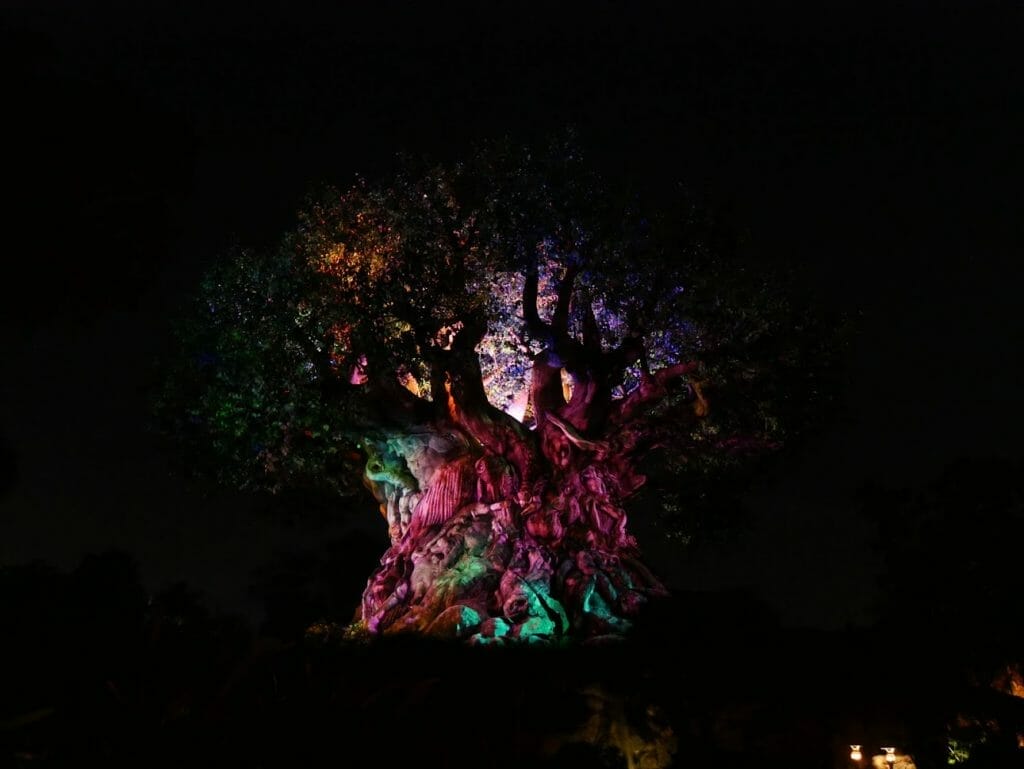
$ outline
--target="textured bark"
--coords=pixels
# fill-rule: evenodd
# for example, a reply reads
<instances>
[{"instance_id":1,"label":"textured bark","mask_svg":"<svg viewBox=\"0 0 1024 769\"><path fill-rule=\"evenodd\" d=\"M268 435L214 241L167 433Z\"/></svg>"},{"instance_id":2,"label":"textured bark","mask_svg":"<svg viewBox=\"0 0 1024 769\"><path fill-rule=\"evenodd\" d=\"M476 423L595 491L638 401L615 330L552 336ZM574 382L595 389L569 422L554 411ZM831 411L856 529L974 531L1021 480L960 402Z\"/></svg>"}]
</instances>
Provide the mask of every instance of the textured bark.
<instances>
[{"instance_id":1,"label":"textured bark","mask_svg":"<svg viewBox=\"0 0 1024 769\"><path fill-rule=\"evenodd\" d=\"M537 274L528 274L524 292L524 318L531 336L546 346L534 359L530 389L533 423L529 428L488 403L475 350L484 325L467 321L443 347L431 349L432 417L364 442L369 457L365 478L387 521L391 544L368 583L353 628L376 634L411 632L483 643L589 641L623 635L645 602L667 591L641 561L636 541L628 531L624 503L644 482L636 463L654 443L643 410L667 394L670 380L695 372L697 363L683 363L646 376L641 386L625 399L613 400L611 394L625 367L643 358L643 339L631 333L618 349L603 352L592 313L586 304L581 340L567 333L577 267L567 267L562 277L551 322L542 321L536 309ZM700 387L695 386L694 420L708 412ZM563 371L574 384L568 399L563 384ZM424 409L405 408L405 414L424 414Z\"/></svg>"},{"instance_id":2,"label":"textured bark","mask_svg":"<svg viewBox=\"0 0 1024 769\"><path fill-rule=\"evenodd\" d=\"M624 502L644 481L634 468L641 444L641 427L623 422L623 413L635 404L622 404L606 439L588 438L561 417L540 409L542 424L519 434L499 420L452 411L459 418L384 438L367 447L372 456L365 477L388 524L391 545L367 584L356 624L373 634L416 632L483 643L584 641L622 635L645 602L667 591L642 563L635 538L628 532ZM493 438L510 429L508 442ZM707 407L700 398L694 416ZM523 478L523 467L528 468L533 477ZM473 432L490 434L480 441Z\"/></svg>"},{"instance_id":3,"label":"textured bark","mask_svg":"<svg viewBox=\"0 0 1024 769\"><path fill-rule=\"evenodd\" d=\"M523 505L519 479L511 463L453 432L425 431L386 440L379 446L367 480L387 520L392 543L367 585L360 612L361 623L372 633L416 632L486 642L520 640L553 642L570 638L589 639L624 633L644 602L666 590L640 562L635 540L627 533L619 481L599 459L579 454L572 470L543 479Z\"/></svg>"}]
</instances>

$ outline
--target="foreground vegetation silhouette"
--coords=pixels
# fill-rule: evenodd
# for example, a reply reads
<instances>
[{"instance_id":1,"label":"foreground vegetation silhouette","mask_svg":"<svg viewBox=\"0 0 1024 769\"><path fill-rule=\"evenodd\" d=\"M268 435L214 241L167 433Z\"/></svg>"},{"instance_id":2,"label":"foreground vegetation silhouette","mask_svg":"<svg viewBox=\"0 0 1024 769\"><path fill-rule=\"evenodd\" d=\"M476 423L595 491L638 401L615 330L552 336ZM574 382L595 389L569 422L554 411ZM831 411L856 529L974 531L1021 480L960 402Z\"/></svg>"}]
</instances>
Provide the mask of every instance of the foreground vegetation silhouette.
<instances>
[{"instance_id":1,"label":"foreground vegetation silhouette","mask_svg":"<svg viewBox=\"0 0 1024 769\"><path fill-rule=\"evenodd\" d=\"M845 766L849 742L895 744L921 767L942 766L955 754L966 768L1020 766L1016 734L1024 728L1024 707L1004 676L995 688L938 636L902 644L889 628L836 632L785 630L750 598L726 593L700 596L681 593L645 611L629 638L617 644L566 648L527 646L483 648L407 635L385 637L370 645L306 633L325 603L286 624L279 620L261 627L210 610L200 594L182 584L148 595L131 558L121 552L90 556L70 574L35 564L0 570L0 592L7 620L0 700L0 746L6 766L69 766L104 762L108 767L206 765L284 767L312 761L349 760L370 750L379 765L465 766L467 758L484 767L648 766Z\"/></svg>"}]
</instances>

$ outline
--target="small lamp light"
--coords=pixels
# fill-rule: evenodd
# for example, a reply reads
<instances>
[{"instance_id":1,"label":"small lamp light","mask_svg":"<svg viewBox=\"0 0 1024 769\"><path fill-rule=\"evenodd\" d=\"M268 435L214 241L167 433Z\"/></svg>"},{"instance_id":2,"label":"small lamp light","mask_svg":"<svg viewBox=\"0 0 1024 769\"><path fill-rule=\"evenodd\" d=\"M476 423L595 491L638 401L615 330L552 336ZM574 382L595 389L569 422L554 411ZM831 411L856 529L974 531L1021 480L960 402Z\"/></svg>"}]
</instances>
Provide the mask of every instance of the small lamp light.
<instances>
[{"instance_id":1,"label":"small lamp light","mask_svg":"<svg viewBox=\"0 0 1024 769\"><path fill-rule=\"evenodd\" d=\"M850 745L850 759L854 761L860 761L862 758L861 745Z\"/></svg>"},{"instance_id":2,"label":"small lamp light","mask_svg":"<svg viewBox=\"0 0 1024 769\"><path fill-rule=\"evenodd\" d=\"M896 760L895 751L895 747L882 747L882 750L885 751L885 759L888 765L893 766Z\"/></svg>"}]
</instances>

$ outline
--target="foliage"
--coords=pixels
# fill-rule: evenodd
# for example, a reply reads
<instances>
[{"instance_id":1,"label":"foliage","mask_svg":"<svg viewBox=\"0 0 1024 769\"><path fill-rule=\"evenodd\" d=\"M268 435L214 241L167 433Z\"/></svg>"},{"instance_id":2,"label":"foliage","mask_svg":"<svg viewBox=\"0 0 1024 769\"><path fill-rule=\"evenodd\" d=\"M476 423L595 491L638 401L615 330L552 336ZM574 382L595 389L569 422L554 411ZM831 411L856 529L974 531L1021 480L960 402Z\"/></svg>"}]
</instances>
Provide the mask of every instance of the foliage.
<instances>
[{"instance_id":1,"label":"foliage","mask_svg":"<svg viewBox=\"0 0 1024 769\"><path fill-rule=\"evenodd\" d=\"M360 179L342 191L329 186L308 197L294 228L268 253L236 248L211 268L180 330L182 356L170 365L157 410L168 432L185 440L195 466L247 488L324 487L346 494L356 493L366 447L378 435L432 419L443 404L436 367L457 338L471 337L489 402L533 428L526 396L531 364L547 344L523 305L533 275L539 320L551 325L565 274L573 273L576 292L565 323L569 336L622 363L609 394L624 399L651 372L681 361L699 360L702 367L645 409L651 445L668 448L670 471L701 488L745 455L776 447L811 420L831 392L821 376L833 362L834 329L795 305L785 282L741 262L711 218L684 194L652 204L637 195L618 195L589 169L573 136L567 136L537 150L502 141L483 145L461 164L433 165L408 159L394 177L375 184ZM702 383L713 405L711 417L694 426L682 419Z\"/></svg>"}]
</instances>

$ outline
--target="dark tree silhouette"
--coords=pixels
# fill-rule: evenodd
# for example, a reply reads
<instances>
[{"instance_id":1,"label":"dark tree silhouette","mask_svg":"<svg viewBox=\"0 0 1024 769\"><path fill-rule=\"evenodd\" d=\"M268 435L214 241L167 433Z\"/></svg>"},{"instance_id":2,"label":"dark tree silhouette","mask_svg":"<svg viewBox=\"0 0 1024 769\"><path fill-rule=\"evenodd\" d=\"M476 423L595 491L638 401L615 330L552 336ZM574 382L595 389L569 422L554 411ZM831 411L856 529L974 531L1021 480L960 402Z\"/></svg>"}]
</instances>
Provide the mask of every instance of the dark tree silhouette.
<instances>
[{"instance_id":1,"label":"dark tree silhouette","mask_svg":"<svg viewBox=\"0 0 1024 769\"><path fill-rule=\"evenodd\" d=\"M214 267L202 286L195 314L182 329L186 356L170 379L160 407L171 429L191 442L191 460L244 487L329 487L346 496L370 489L387 524L391 545L370 578L351 629L374 634L408 631L487 642L593 639L622 634L645 602L666 590L641 560L623 505L645 482L644 457L663 448L669 473L699 484L739 458L777 446L821 393L818 330L767 277L730 260L710 219L682 196L656 211L635 197L614 194L587 166L571 137L534 151L501 141L482 148L462 163L440 167L409 161L388 181L314 195L300 214L298 226L267 254L238 249ZM680 523L686 517L667 499L660 506Z\"/></svg>"},{"instance_id":2,"label":"dark tree silhouette","mask_svg":"<svg viewBox=\"0 0 1024 769\"><path fill-rule=\"evenodd\" d=\"M914 694L906 699L916 719L917 757L933 756L934 766L951 751L952 760L967 766L1019 766L1022 758L1017 742L1024 737L1022 633L1015 609L1024 586L1015 551L1024 534L1024 489L1021 462L993 457L960 459L949 464L932 482L917 490L874 487L862 490L862 507L877 523L879 551L884 558L878 614L895 654L897 675Z\"/></svg>"},{"instance_id":3,"label":"dark tree silhouette","mask_svg":"<svg viewBox=\"0 0 1024 769\"><path fill-rule=\"evenodd\" d=\"M904 625L909 631L944 639L950 650L958 652L960 663L998 668L1017 661L1023 637L1012 607L1024 588L1024 579L1018 566L1015 550L1024 533L1024 490L1021 463L991 457L987 459L962 459L952 463L931 483L919 491L874 489L864 492L865 507L878 522L879 548L886 558L880 614L888 621Z\"/></svg>"}]
</instances>

